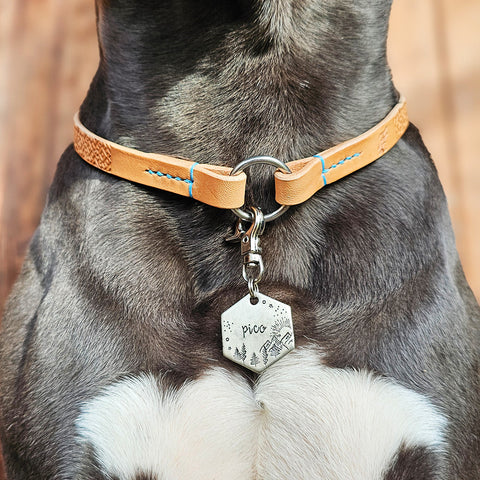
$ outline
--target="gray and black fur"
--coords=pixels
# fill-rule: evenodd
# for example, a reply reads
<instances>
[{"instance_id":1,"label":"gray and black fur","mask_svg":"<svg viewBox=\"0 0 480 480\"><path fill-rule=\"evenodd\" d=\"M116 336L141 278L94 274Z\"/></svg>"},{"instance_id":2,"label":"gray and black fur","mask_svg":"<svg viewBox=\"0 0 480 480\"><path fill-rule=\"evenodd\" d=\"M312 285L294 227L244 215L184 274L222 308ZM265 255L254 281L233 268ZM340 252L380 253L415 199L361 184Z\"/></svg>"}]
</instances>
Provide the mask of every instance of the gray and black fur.
<instances>
[{"instance_id":1,"label":"gray and black fur","mask_svg":"<svg viewBox=\"0 0 480 480\"><path fill-rule=\"evenodd\" d=\"M106 175L83 162L70 145L61 158L40 225L33 238L21 275L8 302L0 339L1 436L9 480L104 479L91 452L77 447L74 426L81 402L97 394L102 387L126 375L162 371L174 386L201 375L212 363L234 370L238 368L221 356L220 313L246 294L237 246L224 241L235 219L232 213ZM99 135L134 148L190 158L198 162L233 166L250 155L271 155L286 161L306 157L364 132L384 118L398 99L386 60L386 40L390 0L97 0L101 63L80 112L84 124ZM412 124L400 142L377 162L326 188L267 227L262 239L266 271L260 291L292 306L297 343L316 342L325 352L328 366L370 369L427 396L448 418L447 453L442 460L422 448L402 450L384 479L480 479L480 314L460 266L443 192L433 162ZM250 170L248 201L269 210L274 207L272 168L254 167Z\"/></svg>"}]
</instances>

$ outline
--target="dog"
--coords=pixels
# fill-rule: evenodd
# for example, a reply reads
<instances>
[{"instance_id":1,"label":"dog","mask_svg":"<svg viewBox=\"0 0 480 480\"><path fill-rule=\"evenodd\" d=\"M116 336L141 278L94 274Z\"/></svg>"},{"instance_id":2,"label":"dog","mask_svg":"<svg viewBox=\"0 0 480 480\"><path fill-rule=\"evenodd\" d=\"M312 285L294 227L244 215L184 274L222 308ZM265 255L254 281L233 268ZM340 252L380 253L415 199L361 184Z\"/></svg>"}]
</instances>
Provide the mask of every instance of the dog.
<instances>
[{"instance_id":1,"label":"dog","mask_svg":"<svg viewBox=\"0 0 480 480\"><path fill-rule=\"evenodd\" d=\"M372 164L323 189L266 226L261 242L265 271L259 291L291 307L297 348L257 374L223 357L220 318L247 293L237 244L225 242L236 217L230 211L118 178L91 167L69 146L61 158L41 222L32 240L21 274L7 304L0 340L1 436L8 480L38 479L200 480L217 478L272 480L347 480L480 479L480 311L461 270L443 191L434 166L416 128L412 124L394 147ZM231 167L254 155L270 155L286 161L302 158L364 133L384 118L398 100L385 56L390 0L175 0L96 0L101 62L79 114L84 125L97 135L127 147ZM270 211L276 208L272 168L259 164L249 170L245 203Z\"/></svg>"}]
</instances>

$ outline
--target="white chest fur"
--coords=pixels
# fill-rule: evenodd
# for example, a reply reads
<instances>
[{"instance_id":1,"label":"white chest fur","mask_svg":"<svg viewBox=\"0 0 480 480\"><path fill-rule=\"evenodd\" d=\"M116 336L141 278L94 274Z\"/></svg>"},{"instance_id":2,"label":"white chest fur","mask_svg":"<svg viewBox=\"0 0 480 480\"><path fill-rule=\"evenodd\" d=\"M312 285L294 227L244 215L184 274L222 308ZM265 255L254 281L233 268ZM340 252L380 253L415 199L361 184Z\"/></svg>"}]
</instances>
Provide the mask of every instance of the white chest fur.
<instances>
[{"instance_id":1,"label":"white chest fur","mask_svg":"<svg viewBox=\"0 0 480 480\"><path fill-rule=\"evenodd\" d=\"M316 348L303 348L290 353L264 372L253 389L242 377L219 368L213 368L198 381L188 383L176 392L166 389L161 379L148 375L127 379L108 387L102 394L86 403L76 423L81 440L92 445L105 472L122 480L132 480L139 472L156 474L160 480L210 480L217 479L240 480L350 480L354 478L365 480L380 480L401 446L425 446L441 451L445 420L426 398L394 383L363 371L332 369L321 364L321 355Z\"/></svg>"}]
</instances>

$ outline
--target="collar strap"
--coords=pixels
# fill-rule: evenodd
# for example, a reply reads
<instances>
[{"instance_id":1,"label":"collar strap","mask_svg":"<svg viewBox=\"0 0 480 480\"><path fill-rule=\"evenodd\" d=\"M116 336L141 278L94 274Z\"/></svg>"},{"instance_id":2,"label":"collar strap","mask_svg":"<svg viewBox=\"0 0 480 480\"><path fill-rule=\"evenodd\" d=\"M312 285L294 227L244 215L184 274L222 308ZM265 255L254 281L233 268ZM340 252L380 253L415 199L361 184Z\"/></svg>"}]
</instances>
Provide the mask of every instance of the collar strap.
<instances>
[{"instance_id":1,"label":"collar strap","mask_svg":"<svg viewBox=\"0 0 480 480\"><path fill-rule=\"evenodd\" d=\"M77 113L74 118L74 146L76 151L86 162L106 172L134 182L189 197L218 208L239 208L244 204L246 177L244 172L231 176L229 167L198 163L161 154L147 153L123 146L97 136L82 124ZM307 200L323 187L340 179L378 159L393 147L403 135L409 124L405 100L402 96L399 102L381 122L363 134L311 157L286 163L292 172L288 174L277 169L275 177L276 201L283 205L295 205Z\"/></svg>"}]
</instances>

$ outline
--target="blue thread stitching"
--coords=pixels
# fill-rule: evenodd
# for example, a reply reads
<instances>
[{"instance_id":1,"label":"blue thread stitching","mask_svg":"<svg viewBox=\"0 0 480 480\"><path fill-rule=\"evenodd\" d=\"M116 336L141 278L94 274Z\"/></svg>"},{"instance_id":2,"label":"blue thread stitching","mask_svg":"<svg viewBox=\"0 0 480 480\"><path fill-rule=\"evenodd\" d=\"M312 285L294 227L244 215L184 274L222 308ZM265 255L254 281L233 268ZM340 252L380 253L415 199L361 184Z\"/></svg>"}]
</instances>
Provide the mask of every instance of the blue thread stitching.
<instances>
[{"instance_id":1,"label":"blue thread stitching","mask_svg":"<svg viewBox=\"0 0 480 480\"><path fill-rule=\"evenodd\" d=\"M317 154L312 156L320 159L322 164L322 177L324 182L324 186L327 185L327 181L325 176L323 172L325 172L325 162L323 157Z\"/></svg>"},{"instance_id":2,"label":"blue thread stitching","mask_svg":"<svg viewBox=\"0 0 480 480\"><path fill-rule=\"evenodd\" d=\"M194 181L193 175L194 169L198 163L199 162L196 162L192 164L190 171L190 178L189 191L189 195L191 199L193 197L192 193L192 189Z\"/></svg>"},{"instance_id":3,"label":"blue thread stitching","mask_svg":"<svg viewBox=\"0 0 480 480\"><path fill-rule=\"evenodd\" d=\"M347 157L340 161L335 164L331 165L328 169L323 168L323 173L325 173L332 169L337 167L338 165L342 165L346 162L360 156L361 154L361 152L359 152Z\"/></svg>"},{"instance_id":4,"label":"blue thread stitching","mask_svg":"<svg viewBox=\"0 0 480 480\"><path fill-rule=\"evenodd\" d=\"M183 179L179 177L173 177L172 175L163 173L159 171L154 171L150 169L148 169L144 172L161 177L165 176L168 179L173 179L177 181L182 181L188 184L189 184L189 194L191 191L191 185L193 182L192 174L190 175L191 179Z\"/></svg>"},{"instance_id":5,"label":"blue thread stitching","mask_svg":"<svg viewBox=\"0 0 480 480\"><path fill-rule=\"evenodd\" d=\"M312 155L315 157L320 159L322 163L322 177L324 181L324 187L327 183L326 177L324 174L328 172L330 170L335 168L339 165L343 165L346 162L353 159L353 158L358 157L360 156L362 152L358 152L341 160L335 164L331 165L330 167L326 169L325 167L325 163L323 157L317 154L318 155Z\"/></svg>"},{"instance_id":6,"label":"blue thread stitching","mask_svg":"<svg viewBox=\"0 0 480 480\"><path fill-rule=\"evenodd\" d=\"M323 157L318 154L312 156L318 158L321 160L322 166L322 172L325 171L325 162Z\"/></svg>"}]
</instances>

